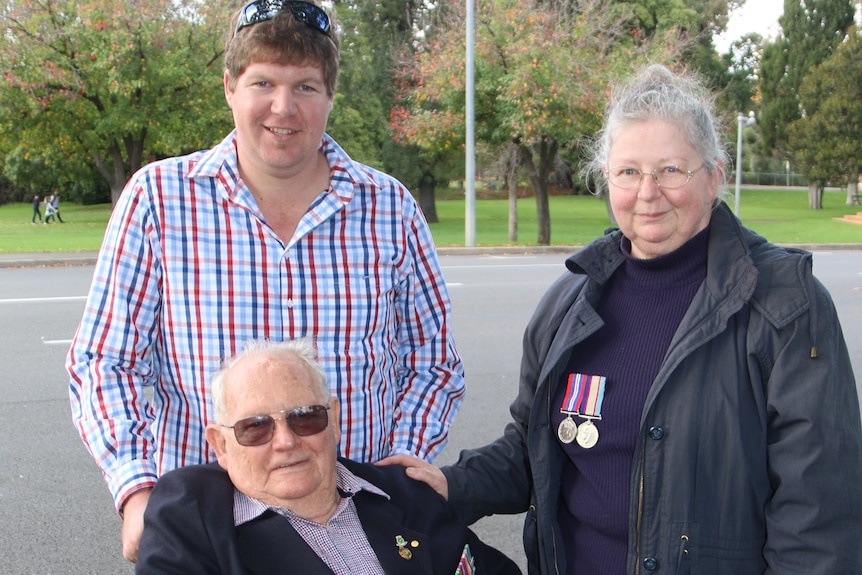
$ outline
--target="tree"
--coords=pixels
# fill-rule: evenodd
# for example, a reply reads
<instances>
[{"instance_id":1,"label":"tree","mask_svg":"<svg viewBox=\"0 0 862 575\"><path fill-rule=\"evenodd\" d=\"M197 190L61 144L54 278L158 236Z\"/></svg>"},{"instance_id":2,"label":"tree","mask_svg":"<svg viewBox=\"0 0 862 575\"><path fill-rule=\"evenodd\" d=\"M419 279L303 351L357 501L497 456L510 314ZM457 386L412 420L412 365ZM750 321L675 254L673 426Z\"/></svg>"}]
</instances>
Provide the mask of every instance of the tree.
<instances>
[{"instance_id":1,"label":"tree","mask_svg":"<svg viewBox=\"0 0 862 575\"><path fill-rule=\"evenodd\" d=\"M174 155L214 144L230 128L230 118L223 100L221 57L228 4L195 0L143 0L132 3L121 0L11 0L0 13L5 34L0 39L0 61L6 74L0 89L0 124L15 128L1 143L7 152L19 148L27 155L47 148L57 152L51 161L61 164L92 163L109 185L114 202L131 174L140 167L145 158Z\"/></svg>"},{"instance_id":2,"label":"tree","mask_svg":"<svg viewBox=\"0 0 862 575\"><path fill-rule=\"evenodd\" d=\"M806 76L800 91L800 100L806 114L788 127L788 151L796 160L809 179L813 179L817 187L812 195L809 207L817 209L822 208L822 188L829 182L846 185L848 190L846 204L851 205L859 202L855 199L859 175L862 170L862 149L859 145L859 139L862 132L862 38L855 28L851 28L845 41L840 45L832 56L816 67Z\"/></svg>"},{"instance_id":3,"label":"tree","mask_svg":"<svg viewBox=\"0 0 862 575\"><path fill-rule=\"evenodd\" d=\"M608 25L608 12L596 4L565 2L523 2L515 0L481 0L476 11L478 19L475 46L475 99L477 140L496 146L513 145L519 148L518 156L535 192L539 222L538 244L550 243L550 218L547 199L548 176L561 143L576 142L580 135L594 131L598 126L599 110L604 98L612 52L605 49L613 43L613 35L624 33L619 26ZM461 150L464 140L465 79L464 44L465 23L462 2L444 4L446 18L421 48L413 60L405 62L399 77L399 84L403 89L401 106L393 110L392 126L399 138L438 155Z\"/></svg>"},{"instance_id":4,"label":"tree","mask_svg":"<svg viewBox=\"0 0 862 575\"><path fill-rule=\"evenodd\" d=\"M817 65L831 56L846 36L847 31L853 22L853 7L849 0L785 0L783 15L778 19L782 32L780 36L764 46L761 64L760 88L762 99L758 122L767 147L778 152L781 157L789 159L787 127L803 116L804 111L799 101L799 91L805 76Z\"/></svg>"},{"instance_id":5,"label":"tree","mask_svg":"<svg viewBox=\"0 0 862 575\"><path fill-rule=\"evenodd\" d=\"M734 115L739 112L745 113L755 110L755 97L757 93L757 83L759 71L759 64L762 51L763 37L757 33L749 33L731 43L728 53L721 57L727 71L728 79L726 86L719 98L723 108Z\"/></svg>"},{"instance_id":6,"label":"tree","mask_svg":"<svg viewBox=\"0 0 862 575\"><path fill-rule=\"evenodd\" d=\"M427 221L432 224L437 221L434 191L437 185L458 176L451 170L461 162L455 154L429 155L417 147L400 143L391 137L389 122L397 91L395 79L396 62L406 57L411 57L416 31L423 31L430 25L428 5L422 0L378 0L371 2L352 0L341 0L336 3L337 16L342 28L342 47L338 95L326 131L337 140L353 158L390 173L412 190L418 190L418 201Z\"/></svg>"}]
</instances>

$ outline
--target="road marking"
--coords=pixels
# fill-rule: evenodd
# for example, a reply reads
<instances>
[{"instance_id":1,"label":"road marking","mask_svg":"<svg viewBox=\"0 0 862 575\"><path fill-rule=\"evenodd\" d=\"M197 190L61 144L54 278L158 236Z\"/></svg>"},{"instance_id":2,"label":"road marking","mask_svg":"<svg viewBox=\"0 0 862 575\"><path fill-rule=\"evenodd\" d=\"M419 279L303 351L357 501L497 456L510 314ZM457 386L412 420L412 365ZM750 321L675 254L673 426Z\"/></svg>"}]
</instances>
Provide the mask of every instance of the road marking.
<instances>
[{"instance_id":1,"label":"road marking","mask_svg":"<svg viewBox=\"0 0 862 575\"><path fill-rule=\"evenodd\" d=\"M0 304L31 303L61 302L76 301L85 301L88 296L61 296L57 297L27 298L16 298L0 299Z\"/></svg>"},{"instance_id":2,"label":"road marking","mask_svg":"<svg viewBox=\"0 0 862 575\"><path fill-rule=\"evenodd\" d=\"M71 339L45 340L44 336L41 340L44 345L60 345L67 346L71 344L73 340Z\"/></svg>"}]
</instances>

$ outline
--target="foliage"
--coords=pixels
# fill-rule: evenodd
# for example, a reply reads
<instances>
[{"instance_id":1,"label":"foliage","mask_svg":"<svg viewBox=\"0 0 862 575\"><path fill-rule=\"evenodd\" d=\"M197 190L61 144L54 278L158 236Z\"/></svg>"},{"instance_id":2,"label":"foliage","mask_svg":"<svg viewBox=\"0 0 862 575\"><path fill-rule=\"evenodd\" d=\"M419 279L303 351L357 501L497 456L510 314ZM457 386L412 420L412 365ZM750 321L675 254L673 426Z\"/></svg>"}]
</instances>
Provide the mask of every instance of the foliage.
<instances>
[{"instance_id":1,"label":"foliage","mask_svg":"<svg viewBox=\"0 0 862 575\"><path fill-rule=\"evenodd\" d=\"M476 9L477 23L475 45L475 124L477 140L498 147L513 143L522 150L517 154L532 183L537 203L540 243L550 242L550 219L547 210L548 178L561 148L576 147L581 138L598 130L610 80L631 69L632 62L649 58L663 60L668 53L677 54L680 43L676 28L661 37L665 42L650 43L643 35L638 23L650 15L633 13L640 5L586 1L526 2L518 0L480 0ZM398 78L402 104L393 109L392 124L397 139L417 145L431 153L447 153L461 148L465 139L465 39L465 16L462 3L444 3L446 18L411 61L405 62ZM649 21L658 28L662 22L653 19Z\"/></svg>"},{"instance_id":2,"label":"foliage","mask_svg":"<svg viewBox=\"0 0 862 575\"><path fill-rule=\"evenodd\" d=\"M225 4L192 0L88 0L83 2L67 0L10 0L0 12L5 33L0 39L0 61L6 73L0 88L0 126L4 127L0 148L8 154L17 150L23 159L46 163L55 175L74 169L69 167L87 163L96 167L116 197L129 176L146 158L177 154L210 145L223 135L230 122L223 99L220 62L225 24L228 20Z\"/></svg>"},{"instance_id":3,"label":"foliage","mask_svg":"<svg viewBox=\"0 0 862 575\"><path fill-rule=\"evenodd\" d=\"M850 33L832 56L816 67L807 75L801 87L799 97L806 114L788 127L788 150L809 180L813 180L822 186L828 182L845 185L851 181L856 181L862 168L862 149L859 145L859 138L862 133L862 38L855 28L851 28Z\"/></svg>"},{"instance_id":4,"label":"foliage","mask_svg":"<svg viewBox=\"0 0 862 575\"><path fill-rule=\"evenodd\" d=\"M775 40L764 45L761 67L760 83L762 99L758 121L768 150L776 149L782 157L788 157L789 139L787 129L790 124L803 116L804 110L799 100L799 91L803 83L803 78L817 65L831 56L845 37L848 29L853 23L854 10L850 0L785 0L783 15L778 19L783 33Z\"/></svg>"},{"instance_id":5,"label":"foliage","mask_svg":"<svg viewBox=\"0 0 862 575\"><path fill-rule=\"evenodd\" d=\"M731 43L729 52L723 55L722 59L727 71L728 80L725 89L720 95L720 101L723 108L732 113L755 111L756 107L757 83L760 59L762 51L763 37L757 33L749 33Z\"/></svg>"},{"instance_id":6,"label":"foliage","mask_svg":"<svg viewBox=\"0 0 862 575\"><path fill-rule=\"evenodd\" d=\"M393 141L389 129L389 118L396 94L394 86L395 62L411 52L417 30L428 28L428 8L423 0L380 0L373 2L342 0L335 4L342 31L342 47L338 94L326 130L354 159L390 173L419 195L420 204L429 221L434 221L434 190L437 184L454 177L453 166L459 165L460 155L454 152L438 156L423 154L421 149Z\"/></svg>"}]
</instances>

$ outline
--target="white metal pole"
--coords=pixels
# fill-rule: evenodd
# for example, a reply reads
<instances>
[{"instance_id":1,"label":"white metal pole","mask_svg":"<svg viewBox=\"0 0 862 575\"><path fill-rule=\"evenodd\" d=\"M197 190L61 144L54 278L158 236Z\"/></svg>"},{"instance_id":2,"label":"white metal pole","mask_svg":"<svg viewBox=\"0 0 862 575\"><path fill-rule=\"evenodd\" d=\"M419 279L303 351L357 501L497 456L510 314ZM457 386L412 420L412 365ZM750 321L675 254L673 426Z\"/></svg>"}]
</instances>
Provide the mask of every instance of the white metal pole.
<instances>
[{"instance_id":1,"label":"white metal pole","mask_svg":"<svg viewBox=\"0 0 862 575\"><path fill-rule=\"evenodd\" d=\"M741 112L738 115L737 155L736 166L736 180L735 197L734 212L739 218L740 206L741 185L742 165L742 133L746 118Z\"/></svg>"},{"instance_id":2,"label":"white metal pole","mask_svg":"<svg viewBox=\"0 0 862 575\"><path fill-rule=\"evenodd\" d=\"M476 231L475 226L475 174L476 170L475 166L474 91L474 4L475 0L467 0L466 29L466 135L465 212L465 246L470 247L475 246Z\"/></svg>"}]
</instances>

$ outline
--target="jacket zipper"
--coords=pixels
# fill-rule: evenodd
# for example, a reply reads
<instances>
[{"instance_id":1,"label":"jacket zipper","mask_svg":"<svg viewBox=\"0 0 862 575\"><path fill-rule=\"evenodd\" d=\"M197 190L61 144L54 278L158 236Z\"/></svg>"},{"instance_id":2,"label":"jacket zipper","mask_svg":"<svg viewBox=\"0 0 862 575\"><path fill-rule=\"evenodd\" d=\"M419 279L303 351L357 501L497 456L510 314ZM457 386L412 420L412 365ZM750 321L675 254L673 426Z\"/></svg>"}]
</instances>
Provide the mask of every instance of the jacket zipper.
<instances>
[{"instance_id":1,"label":"jacket zipper","mask_svg":"<svg viewBox=\"0 0 862 575\"><path fill-rule=\"evenodd\" d=\"M559 575L559 569L555 533L552 528L551 533L552 546L554 561L554 570L557 575ZM551 412L551 397L552 381L549 376L547 388L548 398L546 403L548 412L546 414L548 422L550 422ZM535 513L537 524L537 529L540 528L538 520L538 513L536 510Z\"/></svg>"},{"instance_id":2,"label":"jacket zipper","mask_svg":"<svg viewBox=\"0 0 862 575\"><path fill-rule=\"evenodd\" d=\"M645 458L645 435L642 441L642 453L639 477L638 500L636 544L636 552L635 575L639 575L640 571L641 557L641 536L643 512L644 494L644 480Z\"/></svg>"}]
</instances>

